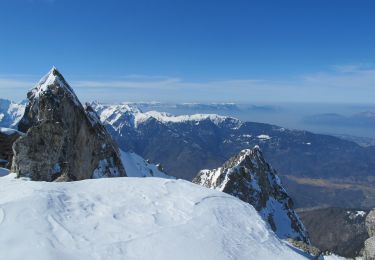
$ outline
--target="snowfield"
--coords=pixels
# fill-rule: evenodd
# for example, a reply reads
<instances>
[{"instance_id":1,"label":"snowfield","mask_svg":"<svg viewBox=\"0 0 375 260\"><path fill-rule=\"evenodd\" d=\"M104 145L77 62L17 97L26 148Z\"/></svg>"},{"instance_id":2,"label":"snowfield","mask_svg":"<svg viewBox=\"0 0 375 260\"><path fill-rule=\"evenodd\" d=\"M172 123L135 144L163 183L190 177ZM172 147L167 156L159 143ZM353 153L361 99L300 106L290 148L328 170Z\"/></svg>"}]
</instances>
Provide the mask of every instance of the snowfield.
<instances>
[{"instance_id":1,"label":"snowfield","mask_svg":"<svg viewBox=\"0 0 375 260\"><path fill-rule=\"evenodd\" d=\"M14 173L0 178L0 259L39 259L125 259L129 260L138 259L189 260L230 259L243 260L260 259L293 259L306 259L285 243L276 238L252 206L224 193L204 188L186 181L157 178L110 178L63 183L34 182L15 178Z\"/></svg>"}]
</instances>

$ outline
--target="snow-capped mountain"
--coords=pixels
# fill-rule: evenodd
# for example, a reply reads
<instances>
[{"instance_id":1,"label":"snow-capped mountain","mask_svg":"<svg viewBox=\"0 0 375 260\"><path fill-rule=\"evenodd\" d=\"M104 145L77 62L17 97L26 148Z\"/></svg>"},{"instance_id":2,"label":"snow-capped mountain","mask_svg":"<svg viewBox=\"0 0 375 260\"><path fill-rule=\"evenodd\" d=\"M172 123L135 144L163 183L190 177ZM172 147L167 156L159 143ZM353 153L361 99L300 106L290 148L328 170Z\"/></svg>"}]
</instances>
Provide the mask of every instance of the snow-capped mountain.
<instances>
[{"instance_id":1,"label":"snow-capped mountain","mask_svg":"<svg viewBox=\"0 0 375 260\"><path fill-rule=\"evenodd\" d=\"M56 180L63 181L81 180L90 178L113 177L126 176L117 146L101 123L97 115L90 106L83 107L73 90L56 68L52 68L48 74L44 77L40 81L27 95L29 101L24 114L18 125L18 129L26 134L15 141L13 148L14 153L12 165L12 171L17 173L18 177L28 177L34 180L52 181Z\"/></svg>"},{"instance_id":2,"label":"snow-capped mountain","mask_svg":"<svg viewBox=\"0 0 375 260\"><path fill-rule=\"evenodd\" d=\"M168 173L191 181L199 170L216 168L239 151L256 145L260 146L267 160L279 173L288 192L295 200L296 206L300 207L325 206L329 205L344 207L368 207L375 206L375 193L366 188L351 188L352 180L368 185L368 180L374 175L375 163L375 147L361 147L355 143L331 136L311 133L306 131L293 130L273 125L251 122L243 122L234 118L210 114L201 115L174 116L170 114L152 111L144 112L133 104L107 105L95 103L93 107L98 113L101 119L122 150L135 152L144 158L148 158L152 161L162 163ZM320 178L326 180L328 185L318 186ZM335 182L348 184L349 188L336 185ZM342 196L350 196L353 200L342 200ZM335 193L329 186L332 181ZM303 189L303 196L299 195Z\"/></svg>"},{"instance_id":3,"label":"snow-capped mountain","mask_svg":"<svg viewBox=\"0 0 375 260\"><path fill-rule=\"evenodd\" d=\"M136 128L141 124L151 119L155 119L160 122L165 123L173 123L194 122L198 123L205 120L209 120L218 125L226 122L230 122L234 125L238 126L241 124L240 120L233 118L219 115L215 114L204 114L184 115L176 116L168 113L155 111L142 112L138 107L132 104L109 105L105 105L95 102L90 105L93 107L100 117L101 121L109 124L114 127L117 131L121 131L124 126L130 126Z\"/></svg>"},{"instance_id":4,"label":"snow-capped mountain","mask_svg":"<svg viewBox=\"0 0 375 260\"><path fill-rule=\"evenodd\" d=\"M293 208L293 202L283 187L279 178L275 170L265 161L258 145L252 149L243 150L237 155L231 158L220 167L212 170L201 170L194 179L193 182L202 186L224 192L234 196L254 206L264 220L268 222L273 231L282 239L290 238L296 240L302 241L309 244L309 238L304 226L295 212Z\"/></svg>"},{"instance_id":5,"label":"snow-capped mountain","mask_svg":"<svg viewBox=\"0 0 375 260\"><path fill-rule=\"evenodd\" d=\"M15 128L17 124L23 116L25 108L25 102L21 103L17 103L4 99L0 99L0 127L8 127Z\"/></svg>"}]
</instances>

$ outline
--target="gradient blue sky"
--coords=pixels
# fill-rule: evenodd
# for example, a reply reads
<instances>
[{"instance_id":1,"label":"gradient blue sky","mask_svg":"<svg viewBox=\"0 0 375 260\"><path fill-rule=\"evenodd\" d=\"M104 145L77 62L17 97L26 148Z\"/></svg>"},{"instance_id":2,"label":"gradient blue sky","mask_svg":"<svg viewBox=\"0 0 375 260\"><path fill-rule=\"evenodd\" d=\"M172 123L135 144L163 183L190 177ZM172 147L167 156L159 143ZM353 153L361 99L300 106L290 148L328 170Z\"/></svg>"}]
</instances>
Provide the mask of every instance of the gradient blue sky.
<instances>
[{"instance_id":1,"label":"gradient blue sky","mask_svg":"<svg viewBox=\"0 0 375 260\"><path fill-rule=\"evenodd\" d=\"M222 102L292 102L375 103L375 1L355 0L276 0L272 1L228 0L72 0L0 0L0 97L19 100L25 97L27 90L54 65L62 72L80 97L85 100L118 101Z\"/></svg>"}]
</instances>

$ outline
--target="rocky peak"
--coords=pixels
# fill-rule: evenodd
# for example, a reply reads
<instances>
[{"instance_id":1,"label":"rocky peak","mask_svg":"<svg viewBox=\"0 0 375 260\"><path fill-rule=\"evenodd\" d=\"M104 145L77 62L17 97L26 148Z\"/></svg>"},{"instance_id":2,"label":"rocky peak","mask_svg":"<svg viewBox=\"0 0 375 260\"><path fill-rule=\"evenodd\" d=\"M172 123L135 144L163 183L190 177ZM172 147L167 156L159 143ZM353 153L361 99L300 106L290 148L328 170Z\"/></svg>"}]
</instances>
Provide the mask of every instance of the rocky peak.
<instances>
[{"instance_id":1,"label":"rocky peak","mask_svg":"<svg viewBox=\"0 0 375 260\"><path fill-rule=\"evenodd\" d=\"M18 127L21 132L25 132L32 126L43 120L61 121L65 118L60 118L61 110L66 109L60 104L69 102L72 107L76 107L83 110L83 107L73 90L58 70L54 66L39 82L36 86L27 93L27 97L29 101L28 105L26 106L25 115L20 121Z\"/></svg>"},{"instance_id":2,"label":"rocky peak","mask_svg":"<svg viewBox=\"0 0 375 260\"><path fill-rule=\"evenodd\" d=\"M27 134L17 140L13 146L14 154L12 169L20 177L29 177L34 180L52 181L57 180L61 181L78 180L92 178L126 176L117 147L93 110L90 106L83 107L73 90L58 70L54 66L27 95L29 100L25 113L19 124L19 130Z\"/></svg>"},{"instance_id":3,"label":"rocky peak","mask_svg":"<svg viewBox=\"0 0 375 260\"><path fill-rule=\"evenodd\" d=\"M364 242L364 246L363 255L365 260L374 260L375 258L375 209L372 209L368 214L365 221L367 231L369 235L369 238Z\"/></svg>"},{"instance_id":4,"label":"rocky peak","mask_svg":"<svg viewBox=\"0 0 375 260\"><path fill-rule=\"evenodd\" d=\"M209 188L219 190L232 195L254 206L263 218L280 238L289 238L309 243L308 234L298 216L293 209L293 202L284 189L276 172L265 160L259 147L257 145L252 149L247 149L243 150L237 155L231 158L227 161L219 168L211 170L201 170L192 182Z\"/></svg>"}]
</instances>

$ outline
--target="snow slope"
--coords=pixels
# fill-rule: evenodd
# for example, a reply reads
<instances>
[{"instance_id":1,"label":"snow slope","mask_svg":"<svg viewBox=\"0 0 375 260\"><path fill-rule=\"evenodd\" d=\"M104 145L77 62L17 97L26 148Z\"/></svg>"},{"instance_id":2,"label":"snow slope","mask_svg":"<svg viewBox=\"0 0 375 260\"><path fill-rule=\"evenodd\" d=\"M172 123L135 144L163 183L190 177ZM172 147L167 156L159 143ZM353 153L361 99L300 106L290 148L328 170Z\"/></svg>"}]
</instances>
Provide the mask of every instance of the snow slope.
<instances>
[{"instance_id":1,"label":"snow slope","mask_svg":"<svg viewBox=\"0 0 375 260\"><path fill-rule=\"evenodd\" d=\"M110 178L63 183L33 182L15 178L14 173L0 178L0 244L0 259L39 259L125 259L129 260L140 259L186 260L227 259L249 260L254 259L305 259L292 248L276 238L252 206L224 193L204 188L182 180L170 180L158 178Z\"/></svg>"},{"instance_id":2,"label":"snow slope","mask_svg":"<svg viewBox=\"0 0 375 260\"><path fill-rule=\"evenodd\" d=\"M149 163L146 160L140 156L132 152L125 152L121 150L120 149L121 159L121 160L126 171L128 177L158 177L163 178L174 179L174 177L170 176L169 176L162 171L160 171L157 165Z\"/></svg>"}]
</instances>

